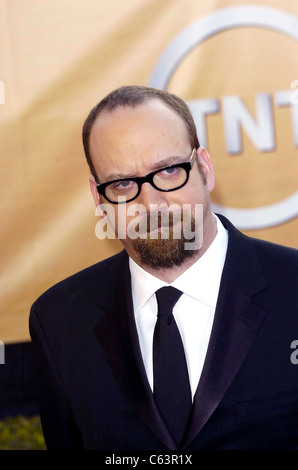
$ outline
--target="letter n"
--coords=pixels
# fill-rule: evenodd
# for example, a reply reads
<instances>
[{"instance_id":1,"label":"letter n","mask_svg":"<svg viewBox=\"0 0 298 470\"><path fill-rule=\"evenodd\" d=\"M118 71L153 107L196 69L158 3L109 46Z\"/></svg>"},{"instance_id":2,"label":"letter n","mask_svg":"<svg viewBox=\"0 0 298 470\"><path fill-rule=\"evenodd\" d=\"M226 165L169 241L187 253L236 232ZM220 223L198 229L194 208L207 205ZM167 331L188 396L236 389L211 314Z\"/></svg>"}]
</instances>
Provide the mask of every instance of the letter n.
<instances>
[{"instance_id":1,"label":"letter n","mask_svg":"<svg viewBox=\"0 0 298 470\"><path fill-rule=\"evenodd\" d=\"M241 127L244 130L259 151L272 151L275 147L275 142L273 118L272 101L270 95L265 93L256 94L256 121L239 96L228 96L223 98L223 112L227 152L231 154L238 154L242 152L242 144Z\"/></svg>"}]
</instances>

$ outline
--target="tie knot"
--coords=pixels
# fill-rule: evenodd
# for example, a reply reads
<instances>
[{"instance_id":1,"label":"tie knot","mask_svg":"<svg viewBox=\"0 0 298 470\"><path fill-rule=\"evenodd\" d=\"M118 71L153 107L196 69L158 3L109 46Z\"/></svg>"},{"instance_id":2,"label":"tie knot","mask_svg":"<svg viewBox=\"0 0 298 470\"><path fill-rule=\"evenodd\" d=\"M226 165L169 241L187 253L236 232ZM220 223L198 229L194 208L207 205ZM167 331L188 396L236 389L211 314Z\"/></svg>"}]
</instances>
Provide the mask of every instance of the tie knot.
<instances>
[{"instance_id":1,"label":"tie knot","mask_svg":"<svg viewBox=\"0 0 298 470\"><path fill-rule=\"evenodd\" d=\"M182 292L174 287L169 286L167 287L163 287L157 291L156 292L156 296L158 307L158 316L166 316L166 317L172 314L172 311L174 306L182 294Z\"/></svg>"}]
</instances>

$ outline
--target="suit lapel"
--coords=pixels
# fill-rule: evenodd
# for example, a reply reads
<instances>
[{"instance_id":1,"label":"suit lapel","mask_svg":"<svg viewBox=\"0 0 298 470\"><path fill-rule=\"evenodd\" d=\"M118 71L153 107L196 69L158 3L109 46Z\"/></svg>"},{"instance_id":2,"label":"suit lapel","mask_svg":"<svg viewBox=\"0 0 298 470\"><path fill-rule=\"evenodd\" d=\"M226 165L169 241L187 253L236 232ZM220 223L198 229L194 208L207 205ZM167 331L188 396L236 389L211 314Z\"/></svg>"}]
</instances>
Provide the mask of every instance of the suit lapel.
<instances>
[{"instance_id":1,"label":"suit lapel","mask_svg":"<svg viewBox=\"0 0 298 470\"><path fill-rule=\"evenodd\" d=\"M182 446L185 447L193 440L203 427L216 409L223 398L246 356L251 346L266 313L263 309L255 305L249 303L249 300L239 288L226 279L222 286L222 293L216 310L216 314L213 327L206 358L198 387L195 396L189 427Z\"/></svg>"},{"instance_id":2,"label":"suit lapel","mask_svg":"<svg viewBox=\"0 0 298 470\"><path fill-rule=\"evenodd\" d=\"M151 389L148 382L141 354L137 332L134 320L130 276L128 265L128 259L125 254L123 266L118 270L121 275L117 282L117 286L114 292L115 296L112 306L106 314L95 327L95 332L112 370L122 390L130 404L143 421L168 449L177 449L175 442L166 427L156 407Z\"/></svg>"},{"instance_id":3,"label":"suit lapel","mask_svg":"<svg viewBox=\"0 0 298 470\"><path fill-rule=\"evenodd\" d=\"M242 364L253 342L267 312L252 300L252 296L267 286L260 268L253 242L239 232L230 224L225 219L221 218L229 230L229 245L220 288L220 292L216 308L214 323L205 362L198 387L195 396L190 422L182 444L182 448L187 447L205 425L221 401ZM246 273L251 273L248 279Z\"/></svg>"}]
</instances>

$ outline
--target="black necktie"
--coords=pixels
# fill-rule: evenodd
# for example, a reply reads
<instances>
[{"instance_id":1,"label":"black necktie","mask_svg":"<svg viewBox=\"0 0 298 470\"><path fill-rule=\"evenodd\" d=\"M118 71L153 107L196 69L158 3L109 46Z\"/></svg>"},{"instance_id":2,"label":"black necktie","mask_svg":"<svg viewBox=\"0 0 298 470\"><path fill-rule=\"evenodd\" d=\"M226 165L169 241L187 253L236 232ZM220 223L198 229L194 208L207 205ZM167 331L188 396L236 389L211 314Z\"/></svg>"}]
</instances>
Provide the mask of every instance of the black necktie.
<instances>
[{"instance_id":1,"label":"black necktie","mask_svg":"<svg viewBox=\"0 0 298 470\"><path fill-rule=\"evenodd\" d=\"M178 444L181 442L190 414L192 403L191 392L185 354L180 334L172 312L174 306L183 293L172 287L163 287L156 292L156 296L158 305L158 316L154 332L153 349L154 393L154 397L158 407L170 431Z\"/></svg>"}]
</instances>

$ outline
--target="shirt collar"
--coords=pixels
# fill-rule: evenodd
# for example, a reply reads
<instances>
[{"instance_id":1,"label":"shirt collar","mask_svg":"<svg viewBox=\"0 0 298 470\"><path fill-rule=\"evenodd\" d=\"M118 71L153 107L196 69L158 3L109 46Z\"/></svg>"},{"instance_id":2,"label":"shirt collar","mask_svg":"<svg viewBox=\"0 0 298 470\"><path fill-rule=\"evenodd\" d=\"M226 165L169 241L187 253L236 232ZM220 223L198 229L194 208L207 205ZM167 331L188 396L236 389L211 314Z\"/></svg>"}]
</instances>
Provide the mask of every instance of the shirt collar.
<instances>
[{"instance_id":1,"label":"shirt collar","mask_svg":"<svg viewBox=\"0 0 298 470\"><path fill-rule=\"evenodd\" d=\"M217 223L217 233L212 243L205 253L189 268L170 284L183 292L199 301L211 306L215 308L224 263L227 249L228 237L227 232L218 218L214 216ZM143 269L129 257L129 266L131 275L132 291L135 313L137 315L141 309L153 294L160 288L169 284L157 278Z\"/></svg>"}]
</instances>

